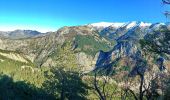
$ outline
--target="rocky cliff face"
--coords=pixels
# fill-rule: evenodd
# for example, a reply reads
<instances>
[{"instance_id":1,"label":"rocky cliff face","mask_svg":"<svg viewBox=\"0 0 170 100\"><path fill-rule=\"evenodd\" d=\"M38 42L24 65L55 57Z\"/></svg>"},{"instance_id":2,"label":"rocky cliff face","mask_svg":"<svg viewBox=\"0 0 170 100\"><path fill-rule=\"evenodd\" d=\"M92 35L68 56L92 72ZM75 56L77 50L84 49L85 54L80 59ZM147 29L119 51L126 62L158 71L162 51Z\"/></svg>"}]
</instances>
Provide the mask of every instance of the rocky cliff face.
<instances>
[{"instance_id":1,"label":"rocky cliff face","mask_svg":"<svg viewBox=\"0 0 170 100\"><path fill-rule=\"evenodd\" d=\"M109 33L108 38L115 40L117 43L114 47L113 49L108 52L100 52L99 55L96 65L96 69L101 68L113 70L116 69L120 69L115 67L118 63L121 67L127 66L131 67L130 70L134 67L137 59L137 57L139 54L139 52L142 53L141 47L139 41L142 39L154 39L150 37L148 37L148 34L157 34L156 31L164 30L168 30L168 25L162 23L150 24L145 23L141 22L133 22L133 25L130 26L133 26L128 28L126 27L130 25L125 25L121 27L114 31L111 31L114 33ZM157 38L162 38L165 36L161 35L158 35L160 36L156 38L159 39ZM168 59L167 58L166 63L170 63L169 62ZM114 35L114 38L111 38L112 35ZM108 34L108 31L104 31L105 32ZM120 33L120 30L124 30L122 31ZM102 33L103 34L104 34L103 31L101 31ZM119 30L120 34L116 32L118 32ZM168 69L168 64L166 64ZM125 59L127 60L124 60Z\"/></svg>"}]
</instances>

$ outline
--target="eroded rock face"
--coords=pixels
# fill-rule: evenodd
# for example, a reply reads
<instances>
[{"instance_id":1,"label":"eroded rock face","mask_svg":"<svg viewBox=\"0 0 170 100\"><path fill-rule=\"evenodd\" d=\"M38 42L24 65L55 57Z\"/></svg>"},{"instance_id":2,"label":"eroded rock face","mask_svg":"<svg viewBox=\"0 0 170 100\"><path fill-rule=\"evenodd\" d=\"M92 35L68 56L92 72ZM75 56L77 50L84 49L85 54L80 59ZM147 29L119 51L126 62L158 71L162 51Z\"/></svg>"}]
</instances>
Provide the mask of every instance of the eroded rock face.
<instances>
[{"instance_id":1,"label":"eroded rock face","mask_svg":"<svg viewBox=\"0 0 170 100\"><path fill-rule=\"evenodd\" d=\"M83 67L83 71L85 72L89 72L93 70L97 60L98 56L98 54L94 57L91 56L84 53L85 52L81 52L76 54L77 58L78 64L82 66L79 67Z\"/></svg>"}]
</instances>

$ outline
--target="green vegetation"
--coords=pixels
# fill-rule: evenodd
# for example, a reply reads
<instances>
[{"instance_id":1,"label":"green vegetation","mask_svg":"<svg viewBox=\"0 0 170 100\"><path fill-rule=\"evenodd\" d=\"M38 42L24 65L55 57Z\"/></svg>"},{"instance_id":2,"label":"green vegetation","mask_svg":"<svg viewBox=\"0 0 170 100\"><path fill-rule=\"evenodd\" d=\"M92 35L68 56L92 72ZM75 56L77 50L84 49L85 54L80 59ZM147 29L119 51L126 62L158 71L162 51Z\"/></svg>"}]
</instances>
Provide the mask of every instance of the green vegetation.
<instances>
[{"instance_id":1,"label":"green vegetation","mask_svg":"<svg viewBox=\"0 0 170 100\"><path fill-rule=\"evenodd\" d=\"M31 63L25 63L13 60L0 55L0 72L3 72L7 74L11 74L12 72L17 71L15 72L20 71L18 70L22 67L20 66L25 66L23 65L28 66L34 65Z\"/></svg>"},{"instance_id":2,"label":"green vegetation","mask_svg":"<svg viewBox=\"0 0 170 100\"><path fill-rule=\"evenodd\" d=\"M33 84L38 87L41 87L41 83L42 84L44 80L43 71L47 70L45 68L41 69L36 68L33 66L32 65L34 64L19 62L20 61L15 61L11 59L6 58L2 56L0 56L0 73L10 76L12 78L13 78L14 81L23 81Z\"/></svg>"},{"instance_id":3,"label":"green vegetation","mask_svg":"<svg viewBox=\"0 0 170 100\"><path fill-rule=\"evenodd\" d=\"M55 61L55 66L51 66L50 68L43 67L41 68L37 68L31 63L25 63L7 58L3 56L0 56L0 87L0 91L5 91L1 94L0 95L0 99L9 99L13 98L18 100L22 99L29 100L39 99L43 100L47 98L50 100L58 99L63 100L67 99L70 100L80 100L93 99L93 98L97 99L98 97L95 92L95 90L93 84L93 80L88 80L84 79L84 75L81 72L76 61L75 52L72 48L72 43L70 42L65 42L64 44L60 45L58 45L56 50L50 55ZM106 85L105 89L109 91L114 90L116 94L114 98L120 99L120 94L118 97L116 91L117 86L114 84L108 84L110 85ZM93 79L93 76L88 76L88 77ZM9 53L11 52L9 51L5 52L5 51L2 52ZM100 85L103 82L99 80ZM115 89L114 89L110 87L115 87Z\"/></svg>"},{"instance_id":4,"label":"green vegetation","mask_svg":"<svg viewBox=\"0 0 170 100\"><path fill-rule=\"evenodd\" d=\"M71 71L67 71L61 68L55 68L55 67L51 69L51 74L48 74L46 75L47 79L44 83L43 86L44 86L44 90L51 95L53 95L57 98L55 99L66 100L64 99L73 100L85 100L88 93L87 91L89 88L86 83L84 83L78 72Z\"/></svg>"},{"instance_id":5,"label":"green vegetation","mask_svg":"<svg viewBox=\"0 0 170 100\"><path fill-rule=\"evenodd\" d=\"M82 51L88 54L93 56L98 52L101 50L104 51L108 51L112 48L106 41L102 41L101 37L99 40L95 39L95 37L94 36L86 35L78 35L75 37L75 41L77 45L80 50L81 51Z\"/></svg>"},{"instance_id":6,"label":"green vegetation","mask_svg":"<svg viewBox=\"0 0 170 100\"><path fill-rule=\"evenodd\" d=\"M26 81L14 81L13 78L10 77L6 75L0 74L0 99L3 100L48 100L46 99L50 100L54 100L54 97L48 94L43 90L41 88L37 88L33 85L25 82Z\"/></svg>"},{"instance_id":7,"label":"green vegetation","mask_svg":"<svg viewBox=\"0 0 170 100\"><path fill-rule=\"evenodd\" d=\"M155 34L149 34L147 37L149 38L141 40L140 43L142 48L152 53L157 54L163 56L165 54L170 54L169 48L170 48L169 42L170 38L170 31L166 29L162 30L160 30L153 33Z\"/></svg>"},{"instance_id":8,"label":"green vegetation","mask_svg":"<svg viewBox=\"0 0 170 100\"><path fill-rule=\"evenodd\" d=\"M69 70L73 70L75 69L76 71L77 66L78 66L75 53L74 54L74 50L72 50L72 43L68 41L62 44L63 45L58 45L57 49L50 55L55 62L55 66L60 67L62 67L68 70L69 68Z\"/></svg>"},{"instance_id":9,"label":"green vegetation","mask_svg":"<svg viewBox=\"0 0 170 100\"><path fill-rule=\"evenodd\" d=\"M130 72L131 68L130 70L130 66L123 66L119 69L120 73L121 71L125 71Z\"/></svg>"}]
</instances>

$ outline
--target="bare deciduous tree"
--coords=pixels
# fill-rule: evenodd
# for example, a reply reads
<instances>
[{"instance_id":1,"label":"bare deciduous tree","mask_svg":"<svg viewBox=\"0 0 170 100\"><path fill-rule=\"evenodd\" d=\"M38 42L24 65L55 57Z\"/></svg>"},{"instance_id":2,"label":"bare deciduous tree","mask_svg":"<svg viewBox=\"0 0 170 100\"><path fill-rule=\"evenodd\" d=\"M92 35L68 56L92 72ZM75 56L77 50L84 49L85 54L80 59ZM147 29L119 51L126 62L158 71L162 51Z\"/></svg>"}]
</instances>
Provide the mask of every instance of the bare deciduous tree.
<instances>
[{"instance_id":1,"label":"bare deciduous tree","mask_svg":"<svg viewBox=\"0 0 170 100\"><path fill-rule=\"evenodd\" d=\"M115 93L118 89L116 85L115 84L114 82L113 84L113 78L112 80L111 76L107 76L105 75L101 76L97 76L97 75L96 71L94 77L93 81L94 91L95 89L96 93L98 96L100 100L113 100L111 99L115 97L112 97L116 94Z\"/></svg>"}]
</instances>

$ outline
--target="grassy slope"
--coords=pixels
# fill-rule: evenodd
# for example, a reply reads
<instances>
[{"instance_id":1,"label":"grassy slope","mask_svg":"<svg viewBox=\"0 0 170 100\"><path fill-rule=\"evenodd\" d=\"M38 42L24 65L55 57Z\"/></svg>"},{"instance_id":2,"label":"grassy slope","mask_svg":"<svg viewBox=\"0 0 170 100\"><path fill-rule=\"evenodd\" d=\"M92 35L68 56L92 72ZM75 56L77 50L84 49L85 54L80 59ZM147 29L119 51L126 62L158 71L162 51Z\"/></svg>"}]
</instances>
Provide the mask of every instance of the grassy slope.
<instances>
[{"instance_id":1,"label":"grassy slope","mask_svg":"<svg viewBox=\"0 0 170 100\"><path fill-rule=\"evenodd\" d=\"M43 73L44 75L45 68L41 69L39 69L35 68L34 64L30 62L29 63L25 63L13 60L0 55L0 73L7 75L11 77L16 81L23 81L33 84L38 87L42 87L41 86L45 79ZM11 51L3 51L3 53L6 52L4 53L8 53ZM25 68L23 68L25 69L21 68L23 66L29 66Z\"/></svg>"}]
</instances>

